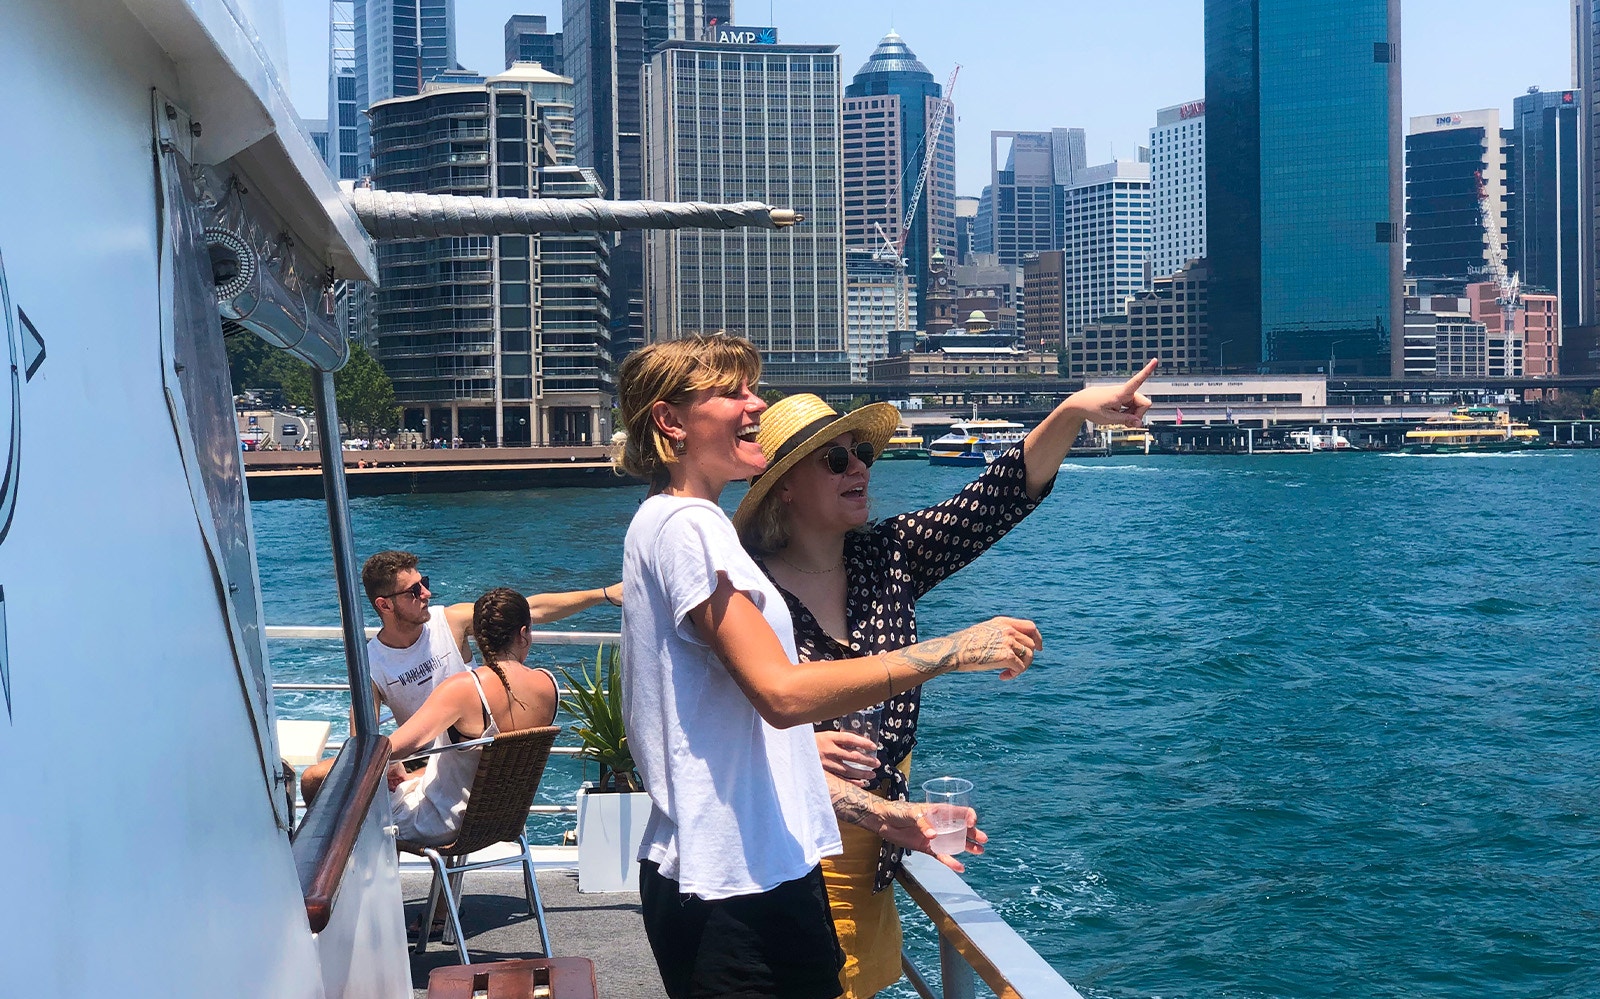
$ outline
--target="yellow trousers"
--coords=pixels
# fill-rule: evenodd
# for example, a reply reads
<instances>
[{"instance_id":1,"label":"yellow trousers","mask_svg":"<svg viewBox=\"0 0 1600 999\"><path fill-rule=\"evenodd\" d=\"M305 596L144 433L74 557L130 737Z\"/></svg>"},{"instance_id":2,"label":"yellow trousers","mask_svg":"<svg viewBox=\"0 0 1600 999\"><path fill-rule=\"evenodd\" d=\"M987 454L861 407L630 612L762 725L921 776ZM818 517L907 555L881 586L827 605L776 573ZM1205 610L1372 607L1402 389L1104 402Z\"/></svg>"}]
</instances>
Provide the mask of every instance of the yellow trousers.
<instances>
[{"instance_id":1,"label":"yellow trousers","mask_svg":"<svg viewBox=\"0 0 1600 999\"><path fill-rule=\"evenodd\" d=\"M841 823L842 854L822 860L823 873L838 939L847 959L840 976L844 999L867 999L901 978L902 933L892 885L876 895L871 891L882 839L868 831L848 823ZM900 766L909 774L909 756Z\"/></svg>"}]
</instances>

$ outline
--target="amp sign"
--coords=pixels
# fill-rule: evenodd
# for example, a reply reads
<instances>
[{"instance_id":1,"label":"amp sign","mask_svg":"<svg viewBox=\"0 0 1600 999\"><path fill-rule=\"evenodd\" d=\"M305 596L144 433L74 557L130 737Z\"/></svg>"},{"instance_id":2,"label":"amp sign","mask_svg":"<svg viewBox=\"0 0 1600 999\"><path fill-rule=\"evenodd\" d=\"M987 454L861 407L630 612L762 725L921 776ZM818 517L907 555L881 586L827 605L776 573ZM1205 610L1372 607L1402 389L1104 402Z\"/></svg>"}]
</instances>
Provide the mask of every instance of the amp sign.
<instances>
[{"instance_id":1,"label":"amp sign","mask_svg":"<svg viewBox=\"0 0 1600 999\"><path fill-rule=\"evenodd\" d=\"M745 27L730 25L712 25L709 30L714 41L725 44L748 45L776 45L778 41L776 27Z\"/></svg>"},{"instance_id":2,"label":"amp sign","mask_svg":"<svg viewBox=\"0 0 1600 999\"><path fill-rule=\"evenodd\" d=\"M1184 120L1205 116L1206 103L1202 100L1184 104L1179 107L1179 114L1180 120Z\"/></svg>"}]
</instances>

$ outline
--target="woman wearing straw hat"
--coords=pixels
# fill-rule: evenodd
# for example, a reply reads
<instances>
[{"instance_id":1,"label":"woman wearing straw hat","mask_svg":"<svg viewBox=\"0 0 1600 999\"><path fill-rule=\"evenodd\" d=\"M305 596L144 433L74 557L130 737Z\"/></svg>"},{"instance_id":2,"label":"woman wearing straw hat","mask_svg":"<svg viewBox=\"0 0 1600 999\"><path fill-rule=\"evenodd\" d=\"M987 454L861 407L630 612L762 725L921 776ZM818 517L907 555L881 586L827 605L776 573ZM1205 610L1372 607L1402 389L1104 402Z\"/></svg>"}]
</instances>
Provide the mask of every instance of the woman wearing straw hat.
<instances>
[{"instance_id":1,"label":"woman wearing straw hat","mask_svg":"<svg viewBox=\"0 0 1600 999\"><path fill-rule=\"evenodd\" d=\"M837 997L842 962L818 862L840 848L838 828L810 723L874 704L947 671L999 669L1002 679L1026 670L1040 642L1033 623L999 617L944 638L876 655L796 664L793 623L784 600L742 547L717 501L726 483L762 472L767 461L755 439L766 404L752 391L761 367L755 347L736 337L695 335L648 346L630 356L621 368L618 394L627 437L618 460L623 469L650 482L650 494L631 521L624 547L623 706L629 742L652 805L640 853L640 896L647 934L669 997ZM910 812L909 830L926 840L916 814ZM968 837L981 840L968 809Z\"/></svg>"},{"instance_id":2,"label":"woman wearing straw hat","mask_svg":"<svg viewBox=\"0 0 1600 999\"><path fill-rule=\"evenodd\" d=\"M795 644L801 660L814 661L883 653L917 642L915 601L995 543L1048 495L1061 464L1085 421L1103 425L1139 424L1151 401L1137 390L1157 365L1154 360L1124 385L1088 387L1065 400L1017 446L998 457L979 478L943 503L868 525L869 468L899 424L899 413L887 403L873 403L841 416L816 395L800 394L780 399L764 412L757 439L768 462L732 518L742 542L778 587L795 625ZM841 981L847 997L869 997L900 978L901 931L890 887L903 850L859 827L841 825L844 850L822 864L836 927L847 958ZM920 688L890 696L872 713L859 712L819 724L817 738L837 813L869 808L879 797L901 802L908 797L909 756L915 740ZM949 857L939 858L958 872L962 866Z\"/></svg>"}]
</instances>

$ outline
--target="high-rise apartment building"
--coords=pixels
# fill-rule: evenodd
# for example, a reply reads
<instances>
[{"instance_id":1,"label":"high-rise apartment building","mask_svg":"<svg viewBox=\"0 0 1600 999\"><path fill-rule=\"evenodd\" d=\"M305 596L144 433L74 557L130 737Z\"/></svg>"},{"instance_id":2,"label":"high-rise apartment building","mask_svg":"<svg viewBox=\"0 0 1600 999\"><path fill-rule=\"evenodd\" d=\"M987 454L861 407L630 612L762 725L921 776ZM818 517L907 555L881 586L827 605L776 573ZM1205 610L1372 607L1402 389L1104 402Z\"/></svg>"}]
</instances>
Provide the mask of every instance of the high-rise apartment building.
<instances>
[{"instance_id":1,"label":"high-rise apartment building","mask_svg":"<svg viewBox=\"0 0 1600 999\"><path fill-rule=\"evenodd\" d=\"M1206 256L1205 100L1197 100L1158 110L1156 126L1150 130L1153 225L1150 258L1152 275L1156 277L1171 275L1190 261Z\"/></svg>"},{"instance_id":2,"label":"high-rise apartment building","mask_svg":"<svg viewBox=\"0 0 1600 999\"><path fill-rule=\"evenodd\" d=\"M455 20L455 0L352 0L354 107L359 113L389 98L419 95L427 81L456 67ZM358 174L363 176L372 169L372 147L369 118L366 114L356 113L356 146Z\"/></svg>"},{"instance_id":3,"label":"high-rise apartment building","mask_svg":"<svg viewBox=\"0 0 1600 999\"><path fill-rule=\"evenodd\" d=\"M1119 161L1076 170L1073 183L1063 191L1064 262L1063 267L1063 337L1071 339L1087 325L1109 315L1124 313L1127 300L1145 287L1144 266L1151 242L1152 217L1150 167L1149 163Z\"/></svg>"},{"instance_id":4,"label":"high-rise apartment building","mask_svg":"<svg viewBox=\"0 0 1600 999\"><path fill-rule=\"evenodd\" d=\"M1025 257L1023 267L1023 295L1025 316L1025 343L1030 350L1055 354L1062 348L1065 325L1064 296L1065 280L1065 254L1061 251L1045 251Z\"/></svg>"},{"instance_id":5,"label":"high-rise apartment building","mask_svg":"<svg viewBox=\"0 0 1600 999\"><path fill-rule=\"evenodd\" d=\"M1564 326L1580 325L1584 302L1582 195L1580 120L1581 93L1575 90L1535 91L1514 98L1511 135L1515 150L1510 172L1515 204L1508 228L1512 250L1507 266L1520 274L1523 286L1531 291L1553 293L1560 301L1560 317Z\"/></svg>"},{"instance_id":6,"label":"high-rise apartment building","mask_svg":"<svg viewBox=\"0 0 1600 999\"><path fill-rule=\"evenodd\" d=\"M1480 205L1480 195L1486 199L1503 235L1508 225L1508 136L1502 131L1497 108L1411 117L1408 128L1405 167L1407 263L1405 273L1410 276L1462 279L1481 275L1489 265L1489 250Z\"/></svg>"},{"instance_id":7,"label":"high-rise apartment building","mask_svg":"<svg viewBox=\"0 0 1600 999\"><path fill-rule=\"evenodd\" d=\"M1205 0L1205 28L1207 212L1212 219L1227 220L1208 231L1211 346L1214 364L1313 373L1335 356L1338 374L1387 374L1402 368L1403 142L1400 108L1400 0Z\"/></svg>"},{"instance_id":8,"label":"high-rise apartment building","mask_svg":"<svg viewBox=\"0 0 1600 999\"><path fill-rule=\"evenodd\" d=\"M1086 167L1086 143L1084 130L1059 128L1046 132L991 131L991 184L984 192L990 201L990 236L977 248L979 252L994 252L1003 266L1018 267L1026 255L1065 247L1063 226L1064 190L1075 183L1076 173ZM980 200L979 225L983 224L983 206ZM1000 154L1002 146L1007 147L1003 161Z\"/></svg>"},{"instance_id":9,"label":"high-rise apartment building","mask_svg":"<svg viewBox=\"0 0 1600 999\"><path fill-rule=\"evenodd\" d=\"M564 43L562 31L549 32L546 16L517 14L510 17L504 27L505 66L508 70L517 62L537 62L544 68L556 74L563 74L564 58Z\"/></svg>"},{"instance_id":10,"label":"high-rise apartment building","mask_svg":"<svg viewBox=\"0 0 1600 999\"><path fill-rule=\"evenodd\" d=\"M1093 378L1138 371L1152 356L1160 359L1160 371L1167 376L1200 370L1206 365L1208 332L1207 265L1200 259L1172 274L1155 278L1149 290L1139 292L1127 302L1126 314L1108 316L1087 325L1067 343L1067 362L1062 372L1071 378Z\"/></svg>"},{"instance_id":11,"label":"high-rise apartment building","mask_svg":"<svg viewBox=\"0 0 1600 999\"><path fill-rule=\"evenodd\" d=\"M842 111L846 246L881 248L885 238L899 241L904 216L928 154L928 137L943 104L943 88L898 35L890 30L846 87ZM915 291L928 288L928 263L935 245L953 249L956 242L955 197L955 115L952 107L933 146L933 163L904 247L909 284L913 290L910 320L919 328L925 323Z\"/></svg>"},{"instance_id":12,"label":"high-rise apartment building","mask_svg":"<svg viewBox=\"0 0 1600 999\"><path fill-rule=\"evenodd\" d=\"M598 232L382 241L378 247L380 287L374 309L378 356L393 381L406 426L428 437L507 445L594 443L609 440L613 384L609 346L607 287L609 241ZM518 65L479 84L428 84L419 95L381 101L372 109L375 186L388 190L499 197L597 197L601 189L593 173L573 166L572 81L529 63Z\"/></svg>"},{"instance_id":13,"label":"high-rise apartment building","mask_svg":"<svg viewBox=\"0 0 1600 999\"><path fill-rule=\"evenodd\" d=\"M645 196L653 200L728 202L759 200L800 211L806 223L785 230L653 231L646 234L647 336L653 342L691 332L725 331L749 337L762 351L766 379L786 385L848 377L844 321L845 291L842 216L840 60L835 46L667 41L653 53L644 75Z\"/></svg>"},{"instance_id":14,"label":"high-rise apartment building","mask_svg":"<svg viewBox=\"0 0 1600 999\"><path fill-rule=\"evenodd\" d=\"M643 152L640 142L642 123L641 74L652 50L668 40L702 40L711 25L731 22L732 0L562 0L562 29L565 73L574 79L576 90L576 163L596 170L608 198L628 200L643 198ZM612 312L613 334L619 358L643 342L643 235L637 231L613 235ZM714 114L717 109L705 108L701 113Z\"/></svg>"}]
</instances>

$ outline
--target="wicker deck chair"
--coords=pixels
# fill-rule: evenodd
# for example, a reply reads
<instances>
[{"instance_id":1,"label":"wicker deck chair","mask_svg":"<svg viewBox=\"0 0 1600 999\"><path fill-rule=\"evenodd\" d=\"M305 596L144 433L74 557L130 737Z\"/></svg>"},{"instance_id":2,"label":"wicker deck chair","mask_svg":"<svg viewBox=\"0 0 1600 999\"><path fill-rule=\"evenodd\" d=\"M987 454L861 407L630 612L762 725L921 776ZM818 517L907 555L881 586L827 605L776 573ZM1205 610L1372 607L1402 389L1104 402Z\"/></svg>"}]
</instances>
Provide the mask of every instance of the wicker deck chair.
<instances>
[{"instance_id":1,"label":"wicker deck chair","mask_svg":"<svg viewBox=\"0 0 1600 999\"><path fill-rule=\"evenodd\" d=\"M419 954L424 953L439 897L443 893L449 920L445 937L446 946L454 940L463 964L470 964L459 915L463 877L466 872L521 863L527 899L537 926L543 955L549 958L551 948L525 831L529 811L560 726L549 726L500 734L483 747L456 841L436 847L401 841L397 845L403 851L428 858L435 872L414 949ZM516 842L522 850L518 856L473 863L467 859L471 853L501 842Z\"/></svg>"}]
</instances>

